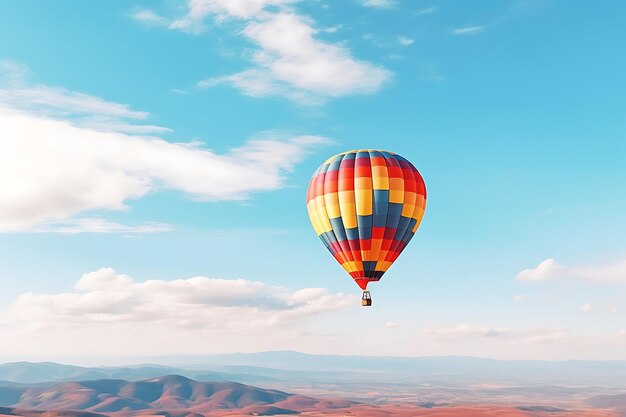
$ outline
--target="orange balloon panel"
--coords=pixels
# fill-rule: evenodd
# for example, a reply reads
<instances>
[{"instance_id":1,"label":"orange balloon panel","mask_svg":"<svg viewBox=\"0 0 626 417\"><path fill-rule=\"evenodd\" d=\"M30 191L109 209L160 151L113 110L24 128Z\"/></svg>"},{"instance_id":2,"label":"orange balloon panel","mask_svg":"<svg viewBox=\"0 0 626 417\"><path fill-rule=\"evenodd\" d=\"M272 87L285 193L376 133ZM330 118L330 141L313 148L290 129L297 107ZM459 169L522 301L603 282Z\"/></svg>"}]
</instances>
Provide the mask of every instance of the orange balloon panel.
<instances>
[{"instance_id":1,"label":"orange balloon panel","mask_svg":"<svg viewBox=\"0 0 626 417\"><path fill-rule=\"evenodd\" d=\"M420 173L408 160L391 152L375 150L354 150L333 156L318 168L311 180L307 194L307 207L310 219L317 234L334 257L364 291L369 282L379 280L404 249L415 233L423 217L426 203L426 188Z\"/></svg>"}]
</instances>

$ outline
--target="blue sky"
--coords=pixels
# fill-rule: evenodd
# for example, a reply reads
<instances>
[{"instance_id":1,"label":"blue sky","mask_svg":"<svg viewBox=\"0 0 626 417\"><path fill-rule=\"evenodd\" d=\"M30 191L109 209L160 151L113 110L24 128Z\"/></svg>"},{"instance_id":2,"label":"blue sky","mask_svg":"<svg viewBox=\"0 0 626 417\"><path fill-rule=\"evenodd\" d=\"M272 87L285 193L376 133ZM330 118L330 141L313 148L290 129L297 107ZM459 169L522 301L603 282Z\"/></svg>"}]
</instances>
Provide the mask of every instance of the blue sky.
<instances>
[{"instance_id":1,"label":"blue sky","mask_svg":"<svg viewBox=\"0 0 626 417\"><path fill-rule=\"evenodd\" d=\"M616 0L601 3L521 0L457 2L449 1L294 1L282 0L122 2L9 1L0 6L0 157L0 215L0 335L22 341L0 347L0 359L73 359L95 354L119 359L150 355L291 349L323 353L398 355L460 354L491 357L626 359L626 235L624 182L626 149L624 27L625 4ZM358 289L317 240L307 218L304 199L309 176L328 156L353 148L386 148L409 158L425 177L429 195L425 219L413 242L373 292L375 309L358 309ZM137 333L143 340L119 346L119 341ZM362 329L381 336L363 341Z\"/></svg>"}]
</instances>

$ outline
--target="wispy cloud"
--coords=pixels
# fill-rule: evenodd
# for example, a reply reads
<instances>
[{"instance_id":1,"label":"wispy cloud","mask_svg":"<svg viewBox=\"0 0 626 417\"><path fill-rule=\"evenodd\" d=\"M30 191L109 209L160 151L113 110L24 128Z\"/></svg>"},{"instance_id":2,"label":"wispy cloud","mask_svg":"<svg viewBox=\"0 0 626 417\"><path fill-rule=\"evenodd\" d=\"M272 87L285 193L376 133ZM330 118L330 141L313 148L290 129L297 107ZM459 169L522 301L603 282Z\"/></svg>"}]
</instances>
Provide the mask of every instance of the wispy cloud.
<instances>
[{"instance_id":1,"label":"wispy cloud","mask_svg":"<svg viewBox=\"0 0 626 417\"><path fill-rule=\"evenodd\" d=\"M416 14L418 15L422 15L431 14L437 11L439 9L435 6L433 6L424 9L418 10Z\"/></svg>"},{"instance_id":2,"label":"wispy cloud","mask_svg":"<svg viewBox=\"0 0 626 417\"><path fill-rule=\"evenodd\" d=\"M224 0L190 0L187 2L189 11L185 18L196 20L201 20L210 15L215 15L219 21L231 19L238 19L249 20L262 17L272 13L267 11L270 8L278 8L298 2L300 0L244 0L240 1Z\"/></svg>"},{"instance_id":3,"label":"wispy cloud","mask_svg":"<svg viewBox=\"0 0 626 417\"><path fill-rule=\"evenodd\" d=\"M476 35L486 30L485 26L479 25L475 26L472 26L457 28L451 31L455 35L462 35L466 36L471 35Z\"/></svg>"},{"instance_id":4,"label":"wispy cloud","mask_svg":"<svg viewBox=\"0 0 626 417\"><path fill-rule=\"evenodd\" d=\"M418 76L420 80L427 82L441 82L445 81L445 78L438 68L434 64L430 63L422 63L418 68Z\"/></svg>"},{"instance_id":5,"label":"wispy cloud","mask_svg":"<svg viewBox=\"0 0 626 417\"><path fill-rule=\"evenodd\" d=\"M245 200L253 193L278 189L285 185L287 174L312 148L330 142L326 138L304 135L289 137L275 132L261 135L224 154L215 153L199 142L173 143L157 137L143 135L161 133L169 129L133 122L148 119L148 113L134 110L127 105L105 101L100 98L55 87L40 85L30 86L22 81L0 89L0 216L0 232L29 230L36 226L64 221L83 212L97 209L128 210L127 202L163 189L176 190L202 201ZM66 226L66 231L75 230L82 225ZM92 222L81 226L96 228Z\"/></svg>"},{"instance_id":6,"label":"wispy cloud","mask_svg":"<svg viewBox=\"0 0 626 417\"><path fill-rule=\"evenodd\" d=\"M135 234L149 234L173 231L173 227L167 224L152 222L131 226L109 221L101 218L81 218L64 221L44 223L25 230L25 232L40 233L47 233L70 234L91 233L108 234L112 233Z\"/></svg>"},{"instance_id":7,"label":"wispy cloud","mask_svg":"<svg viewBox=\"0 0 626 417\"><path fill-rule=\"evenodd\" d=\"M26 79L30 74L30 70L28 66L22 63L15 61L7 59L0 59L0 79L6 83L11 84L19 84L20 81Z\"/></svg>"},{"instance_id":8,"label":"wispy cloud","mask_svg":"<svg viewBox=\"0 0 626 417\"><path fill-rule=\"evenodd\" d=\"M517 274L517 279L521 281L534 282L542 282L560 279L573 279L585 281L600 282L612 284L626 284L626 260L621 260L607 265L585 266L564 266L557 263L552 257L543 261L534 268L526 269Z\"/></svg>"},{"instance_id":9,"label":"wispy cloud","mask_svg":"<svg viewBox=\"0 0 626 417\"><path fill-rule=\"evenodd\" d=\"M83 115L126 119L142 120L148 118L148 113L132 110L128 105L105 101L97 97L86 94L71 91L61 87L53 87L41 85L19 87L0 89L0 103L17 108L26 108L30 110L41 110L41 113L54 116L78 116Z\"/></svg>"},{"instance_id":10,"label":"wispy cloud","mask_svg":"<svg viewBox=\"0 0 626 417\"><path fill-rule=\"evenodd\" d=\"M413 39L402 36L398 36L397 40L400 45L404 46L408 46L414 43L414 41Z\"/></svg>"},{"instance_id":11,"label":"wispy cloud","mask_svg":"<svg viewBox=\"0 0 626 417\"><path fill-rule=\"evenodd\" d=\"M506 328L483 325L474 325L462 323L454 326L431 327L424 330L425 335L432 338L443 339L460 339L483 338L510 339L528 343L558 340L564 338L569 333L564 329L529 328L523 329Z\"/></svg>"},{"instance_id":12,"label":"wispy cloud","mask_svg":"<svg viewBox=\"0 0 626 417\"><path fill-rule=\"evenodd\" d=\"M168 27L171 22L166 18L157 14L157 13L150 9L139 9L129 15L131 18L139 22L149 25Z\"/></svg>"},{"instance_id":13,"label":"wispy cloud","mask_svg":"<svg viewBox=\"0 0 626 417\"><path fill-rule=\"evenodd\" d=\"M397 3L393 0L361 0L361 4L367 7L380 8L392 8Z\"/></svg>"},{"instance_id":14,"label":"wispy cloud","mask_svg":"<svg viewBox=\"0 0 626 417\"><path fill-rule=\"evenodd\" d=\"M382 68L354 59L345 48L317 40L314 36L316 32L303 18L295 14L278 13L260 22L251 22L242 33L262 48L253 56L257 67L228 77L231 83L245 94L257 97L276 95L280 95L295 101L307 104L316 104L330 98L359 93L371 93L379 89L390 76L390 72Z\"/></svg>"},{"instance_id":15,"label":"wispy cloud","mask_svg":"<svg viewBox=\"0 0 626 417\"><path fill-rule=\"evenodd\" d=\"M71 120L73 124L100 130L134 133L158 133L171 132L170 128L140 123L149 118L148 112L132 110L129 105L107 101L92 95L71 91L62 87L38 84L29 82L30 71L26 65L12 61L6 60L0 62L0 108L4 107L52 118L61 118Z\"/></svg>"},{"instance_id":16,"label":"wispy cloud","mask_svg":"<svg viewBox=\"0 0 626 417\"><path fill-rule=\"evenodd\" d=\"M368 94L379 90L392 75L390 71L380 66L357 59L344 45L332 43L318 39L317 34L323 31L315 28L313 20L297 13L288 5L295 2L287 0L252 0L244 2L209 0L190 0L188 13L171 23L170 28L184 30L198 27L210 16L217 22L231 20L243 22L244 28L240 33L253 43L257 48L251 56L252 67L239 73L215 76L200 81L197 85L201 88L207 88L222 84L232 85L246 95L256 97L280 96L299 103L308 105L324 103L329 99L356 94Z\"/></svg>"}]
</instances>

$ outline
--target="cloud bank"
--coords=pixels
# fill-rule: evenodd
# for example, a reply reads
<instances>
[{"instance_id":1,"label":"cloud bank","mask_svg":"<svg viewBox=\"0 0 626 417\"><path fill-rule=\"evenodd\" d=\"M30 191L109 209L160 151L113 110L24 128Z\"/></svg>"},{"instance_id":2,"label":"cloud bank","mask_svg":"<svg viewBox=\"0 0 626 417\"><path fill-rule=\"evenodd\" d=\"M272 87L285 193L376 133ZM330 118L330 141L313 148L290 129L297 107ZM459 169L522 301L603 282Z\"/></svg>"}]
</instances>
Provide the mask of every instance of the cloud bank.
<instances>
[{"instance_id":1,"label":"cloud bank","mask_svg":"<svg viewBox=\"0 0 626 417\"><path fill-rule=\"evenodd\" d=\"M332 294L321 288L306 288L294 291L256 281L219 279L200 276L169 281L161 280L152 280L137 282L127 275L118 273L109 267L84 274L76 283L72 292L53 294L40 294L28 293L20 295L3 318L3 322L17 323L26 328L34 328L42 326L71 327L92 326L100 324L130 326L157 323L161 325L199 329L255 328L285 324L310 316L344 308L357 303L354 297L342 294Z\"/></svg>"},{"instance_id":2,"label":"cloud bank","mask_svg":"<svg viewBox=\"0 0 626 417\"><path fill-rule=\"evenodd\" d=\"M85 274L75 283L71 291L54 293L26 293L19 295L6 312L0 312L0 339L13 341L7 344L0 344L0 354L16 354L77 355L84 351L91 355L135 355L185 353L205 353L210 351L245 350L246 346L258 349L275 347L286 341L299 341L299 334L308 324L311 318L358 306L358 299L351 295L330 292L322 288L305 288L294 290L261 282L242 279L223 279L200 276L171 280L153 279L140 282L110 268L103 268ZM311 342L305 336L305 343Z\"/></svg>"}]
</instances>

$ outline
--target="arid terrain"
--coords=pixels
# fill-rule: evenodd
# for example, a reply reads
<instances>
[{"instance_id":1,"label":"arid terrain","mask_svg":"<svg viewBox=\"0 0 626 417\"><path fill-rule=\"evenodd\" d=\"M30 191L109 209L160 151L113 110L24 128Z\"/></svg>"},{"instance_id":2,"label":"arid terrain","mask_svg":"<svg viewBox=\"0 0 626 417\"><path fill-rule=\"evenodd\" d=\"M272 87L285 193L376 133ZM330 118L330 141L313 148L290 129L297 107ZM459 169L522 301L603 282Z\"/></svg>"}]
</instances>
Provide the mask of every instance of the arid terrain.
<instances>
[{"instance_id":1,"label":"arid terrain","mask_svg":"<svg viewBox=\"0 0 626 417\"><path fill-rule=\"evenodd\" d=\"M477 358L451 357L399 358L309 355L293 352L267 352L256 354L242 354L190 359L199 362L165 366L154 364L112 367L85 367L51 363L19 362L0 364L0 416L41 417L195 417L269 415L352 416L514 417L626 417L626 362L536 361L497 361Z\"/></svg>"},{"instance_id":2,"label":"arid terrain","mask_svg":"<svg viewBox=\"0 0 626 417\"><path fill-rule=\"evenodd\" d=\"M436 417L578 417L620 417L624 415L608 410L564 410L536 407L532 408L496 406L492 405L444 407L432 409L424 408L408 405L398 405L378 406L356 405L348 408L333 410L308 410L300 412L274 409L270 407L253 409L229 410L219 410L208 412L202 414L184 411L178 412L165 411L143 412L94 413L79 411L57 410L51 411L4 408L0 407L0 417L86 417L125 416L132 415L144 417L160 417L164 416L181 417L199 417L203 415L209 417L225 416L234 417L269 415L296 415L313 417L332 416L343 416L382 417L386 416L409 417L427 416Z\"/></svg>"},{"instance_id":3,"label":"arid terrain","mask_svg":"<svg viewBox=\"0 0 626 417\"><path fill-rule=\"evenodd\" d=\"M568 406L549 405L549 401L531 403L520 396L501 397L494 403L477 398L458 397L456 401L449 395L449 403L424 401L416 402L408 397L404 400L381 401L376 392L371 392L370 402L364 393L359 394L365 401L326 396L319 397L261 388L234 382L211 382L195 381L178 374L138 381L128 381L117 379L103 379L90 381L28 384L4 383L0 387L0 417L123 417L130 416L153 417L161 416L170 417L289 415L316 416L362 416L367 417L392 416L407 417L411 416L508 417L540 416L563 417L569 416L594 417L617 417L626 415L626 399L624 395L610 395L594 396Z\"/></svg>"}]
</instances>

